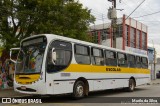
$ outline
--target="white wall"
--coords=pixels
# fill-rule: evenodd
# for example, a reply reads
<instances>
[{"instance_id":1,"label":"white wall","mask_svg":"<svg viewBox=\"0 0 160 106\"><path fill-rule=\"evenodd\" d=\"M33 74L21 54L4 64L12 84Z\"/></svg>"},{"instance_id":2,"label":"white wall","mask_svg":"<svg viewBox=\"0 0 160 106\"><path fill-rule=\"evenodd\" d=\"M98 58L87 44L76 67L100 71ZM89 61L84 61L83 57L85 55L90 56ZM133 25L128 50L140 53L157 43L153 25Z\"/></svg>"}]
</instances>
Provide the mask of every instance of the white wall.
<instances>
[{"instance_id":1,"label":"white wall","mask_svg":"<svg viewBox=\"0 0 160 106\"><path fill-rule=\"evenodd\" d=\"M120 50L124 49L122 47L123 40L122 37L118 37L116 40L116 48L118 49L122 49Z\"/></svg>"},{"instance_id":2,"label":"white wall","mask_svg":"<svg viewBox=\"0 0 160 106\"><path fill-rule=\"evenodd\" d=\"M136 28L136 20L132 19L131 20L131 26L135 28Z\"/></svg>"},{"instance_id":3,"label":"white wall","mask_svg":"<svg viewBox=\"0 0 160 106\"><path fill-rule=\"evenodd\" d=\"M111 47L111 39L106 39L108 40L103 40L101 44L105 46Z\"/></svg>"},{"instance_id":4,"label":"white wall","mask_svg":"<svg viewBox=\"0 0 160 106\"><path fill-rule=\"evenodd\" d=\"M137 25L137 29L141 30L141 28L143 32L147 32L147 26L138 21L135 20L129 17L129 19L128 17L125 21L125 24L129 25L130 23L132 28L133 27L136 28L136 23ZM126 15L125 18L127 17ZM131 23L130 21L131 19Z\"/></svg>"},{"instance_id":5,"label":"white wall","mask_svg":"<svg viewBox=\"0 0 160 106\"><path fill-rule=\"evenodd\" d=\"M147 32L147 26L143 24L142 25L142 31Z\"/></svg>"}]
</instances>

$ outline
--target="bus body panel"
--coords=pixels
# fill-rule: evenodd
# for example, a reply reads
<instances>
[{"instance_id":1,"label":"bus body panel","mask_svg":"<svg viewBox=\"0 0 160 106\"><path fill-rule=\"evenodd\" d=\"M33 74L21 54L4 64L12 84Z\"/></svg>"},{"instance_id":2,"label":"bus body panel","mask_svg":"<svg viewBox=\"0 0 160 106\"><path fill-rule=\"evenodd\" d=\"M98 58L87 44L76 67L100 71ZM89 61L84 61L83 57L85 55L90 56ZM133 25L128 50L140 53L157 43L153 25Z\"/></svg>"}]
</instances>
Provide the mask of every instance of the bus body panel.
<instances>
[{"instance_id":1,"label":"bus body panel","mask_svg":"<svg viewBox=\"0 0 160 106\"><path fill-rule=\"evenodd\" d=\"M69 73L70 75L70 77L60 77L62 73L63 74L65 73L63 72L56 74L53 75L48 75L48 80L49 79L54 82L52 88L54 90L53 94L71 93L73 92L73 87L76 80L81 77L86 78L89 84L89 91L93 91L109 89L122 88L128 87L128 83L130 78L130 76L134 77L136 81L136 84L137 86L145 83L148 83L150 79L149 76L150 75L145 74L147 75L141 74L142 75L134 74L119 74L111 73L113 74L104 73L106 74L100 73L72 73L74 72ZM51 77L50 79L49 76ZM142 77L139 77L140 76Z\"/></svg>"}]
</instances>

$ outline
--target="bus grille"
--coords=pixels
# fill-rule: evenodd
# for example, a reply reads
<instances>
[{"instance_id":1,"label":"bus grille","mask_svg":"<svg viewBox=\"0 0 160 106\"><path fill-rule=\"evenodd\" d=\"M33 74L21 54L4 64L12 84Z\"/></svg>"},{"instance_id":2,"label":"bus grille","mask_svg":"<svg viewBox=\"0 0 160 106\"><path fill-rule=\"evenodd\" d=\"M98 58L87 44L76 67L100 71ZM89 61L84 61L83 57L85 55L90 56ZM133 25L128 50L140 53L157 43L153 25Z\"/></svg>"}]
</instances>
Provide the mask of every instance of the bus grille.
<instances>
[{"instance_id":1,"label":"bus grille","mask_svg":"<svg viewBox=\"0 0 160 106\"><path fill-rule=\"evenodd\" d=\"M27 88L25 90L20 88L19 86L17 89L18 90L23 91L36 92L36 90L35 89Z\"/></svg>"}]
</instances>

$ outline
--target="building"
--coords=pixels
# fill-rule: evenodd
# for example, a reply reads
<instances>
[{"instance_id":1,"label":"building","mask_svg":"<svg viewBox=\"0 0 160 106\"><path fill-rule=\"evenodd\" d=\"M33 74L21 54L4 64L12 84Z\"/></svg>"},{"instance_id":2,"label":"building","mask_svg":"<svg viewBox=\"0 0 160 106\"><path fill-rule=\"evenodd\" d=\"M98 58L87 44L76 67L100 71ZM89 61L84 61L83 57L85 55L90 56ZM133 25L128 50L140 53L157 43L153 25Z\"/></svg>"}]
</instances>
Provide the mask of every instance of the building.
<instances>
[{"instance_id":1,"label":"building","mask_svg":"<svg viewBox=\"0 0 160 106\"><path fill-rule=\"evenodd\" d=\"M117 19L116 34L116 48L124 50L127 50L131 48L135 48L137 50L144 50L141 52L147 51L147 45L148 27L142 23L135 20L129 17L128 19L126 15L123 15L123 17ZM113 40L113 38L111 24L109 23L105 23L107 24L94 25L90 27L90 35L92 38L94 43L96 43L104 45L111 47L113 47L114 38Z\"/></svg>"}]
</instances>

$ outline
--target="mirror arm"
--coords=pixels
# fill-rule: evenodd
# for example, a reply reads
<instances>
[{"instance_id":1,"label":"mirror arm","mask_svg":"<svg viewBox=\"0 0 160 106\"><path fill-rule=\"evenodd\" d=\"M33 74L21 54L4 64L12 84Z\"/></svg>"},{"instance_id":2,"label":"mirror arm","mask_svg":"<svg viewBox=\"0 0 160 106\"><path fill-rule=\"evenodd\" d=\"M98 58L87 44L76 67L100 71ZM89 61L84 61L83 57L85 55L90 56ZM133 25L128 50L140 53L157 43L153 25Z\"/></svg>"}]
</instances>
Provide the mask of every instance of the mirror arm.
<instances>
[{"instance_id":1,"label":"mirror arm","mask_svg":"<svg viewBox=\"0 0 160 106\"><path fill-rule=\"evenodd\" d=\"M16 61L12 59L12 51L15 50L20 50L20 48L11 48L10 51L10 60L14 63L16 63Z\"/></svg>"}]
</instances>

